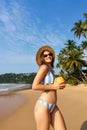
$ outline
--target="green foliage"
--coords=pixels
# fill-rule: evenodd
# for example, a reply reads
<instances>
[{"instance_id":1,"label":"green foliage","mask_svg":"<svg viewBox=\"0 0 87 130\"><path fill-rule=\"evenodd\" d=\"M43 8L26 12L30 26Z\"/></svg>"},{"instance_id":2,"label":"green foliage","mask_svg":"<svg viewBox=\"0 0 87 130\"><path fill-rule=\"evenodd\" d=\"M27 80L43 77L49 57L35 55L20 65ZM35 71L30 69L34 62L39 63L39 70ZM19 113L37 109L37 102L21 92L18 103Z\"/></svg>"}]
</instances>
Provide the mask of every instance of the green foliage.
<instances>
[{"instance_id":1,"label":"green foliage","mask_svg":"<svg viewBox=\"0 0 87 130\"><path fill-rule=\"evenodd\" d=\"M67 82L67 83L71 84L75 84L73 85L80 83L87 83L87 58L86 60L87 54L84 54L84 50L87 51L87 39L86 41L87 33L87 13L86 12L82 14L85 18L85 20L80 20L74 23L74 25L72 29L70 30L74 32L74 36L80 39L82 37L84 37L84 41L81 42L83 43L79 46L77 46L77 43L73 40L68 40L65 44L65 48L63 48L60 52L57 57L58 62L56 66L57 68L61 68L60 69L59 75L64 77Z\"/></svg>"},{"instance_id":2,"label":"green foliage","mask_svg":"<svg viewBox=\"0 0 87 130\"><path fill-rule=\"evenodd\" d=\"M79 40L81 36L85 38L87 37L87 13L83 13L83 15L85 18L85 20L81 21L83 20L80 20L74 23L74 25L72 29L70 30L74 32L74 36L79 38Z\"/></svg>"},{"instance_id":3,"label":"green foliage","mask_svg":"<svg viewBox=\"0 0 87 130\"><path fill-rule=\"evenodd\" d=\"M60 52L58 56L57 54L57 58L58 62L56 66L57 68L61 68L60 69L59 75L63 77L64 77L64 78L67 82L68 83L75 84L73 85L84 82L85 84L87 80L87 76L86 69L84 72L83 69L85 67L87 67L87 65L85 61L83 60L84 56L84 52L82 46L77 46L75 41L71 40L68 40L65 44L65 48L63 48Z\"/></svg>"},{"instance_id":4,"label":"green foliage","mask_svg":"<svg viewBox=\"0 0 87 130\"><path fill-rule=\"evenodd\" d=\"M32 84L33 81L36 74L37 73L22 73L18 74L12 73L8 73L4 74L1 74L0 77L0 83L27 83Z\"/></svg>"}]
</instances>

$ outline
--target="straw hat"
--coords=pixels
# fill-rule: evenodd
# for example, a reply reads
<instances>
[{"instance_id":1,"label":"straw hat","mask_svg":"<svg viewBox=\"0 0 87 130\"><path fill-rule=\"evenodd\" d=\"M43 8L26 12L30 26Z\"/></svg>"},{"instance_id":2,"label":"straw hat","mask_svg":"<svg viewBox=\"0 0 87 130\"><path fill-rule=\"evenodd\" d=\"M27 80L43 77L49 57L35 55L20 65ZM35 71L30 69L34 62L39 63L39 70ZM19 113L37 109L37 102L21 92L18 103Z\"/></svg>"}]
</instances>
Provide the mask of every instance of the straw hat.
<instances>
[{"instance_id":1,"label":"straw hat","mask_svg":"<svg viewBox=\"0 0 87 130\"><path fill-rule=\"evenodd\" d=\"M55 53L53 49L54 48L49 47L51 46L46 45L44 46L43 46L40 48L39 49L36 54L36 61L39 66L40 66L42 62L41 61L41 55L43 52L44 51L50 51L48 52L52 53L53 57L54 60L55 58Z\"/></svg>"}]
</instances>

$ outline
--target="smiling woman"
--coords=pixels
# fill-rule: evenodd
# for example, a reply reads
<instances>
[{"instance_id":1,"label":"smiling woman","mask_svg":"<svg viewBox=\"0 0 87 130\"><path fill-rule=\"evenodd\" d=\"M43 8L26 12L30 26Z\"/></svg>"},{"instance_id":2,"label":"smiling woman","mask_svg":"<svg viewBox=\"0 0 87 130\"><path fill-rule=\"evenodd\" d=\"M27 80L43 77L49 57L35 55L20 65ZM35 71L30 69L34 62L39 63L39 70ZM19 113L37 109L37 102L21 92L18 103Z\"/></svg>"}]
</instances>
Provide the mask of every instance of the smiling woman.
<instances>
[{"instance_id":1,"label":"smiling woman","mask_svg":"<svg viewBox=\"0 0 87 130\"><path fill-rule=\"evenodd\" d=\"M42 92L35 105L34 113L36 124L36 126L37 130L49 130L50 128L50 126L51 124L54 129L55 127L55 130L66 130L66 126L62 114L57 105L57 90L66 88L64 83L60 83L54 82L55 77L54 76L54 69L53 71L54 66L55 54L54 50L50 46L46 45L44 46L43 46L37 51L36 56L36 61L39 66L39 69L35 77L32 85L32 89L35 90L40 90ZM43 122L44 120L44 124Z\"/></svg>"}]
</instances>

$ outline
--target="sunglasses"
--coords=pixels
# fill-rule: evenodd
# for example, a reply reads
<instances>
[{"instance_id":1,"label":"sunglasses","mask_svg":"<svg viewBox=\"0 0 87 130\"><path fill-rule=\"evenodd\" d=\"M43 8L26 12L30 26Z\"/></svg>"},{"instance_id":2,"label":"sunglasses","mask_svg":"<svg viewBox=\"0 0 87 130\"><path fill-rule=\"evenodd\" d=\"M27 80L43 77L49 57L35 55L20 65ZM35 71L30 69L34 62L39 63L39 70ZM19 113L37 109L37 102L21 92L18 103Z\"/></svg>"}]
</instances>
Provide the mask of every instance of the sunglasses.
<instances>
[{"instance_id":1,"label":"sunglasses","mask_svg":"<svg viewBox=\"0 0 87 130\"><path fill-rule=\"evenodd\" d=\"M52 53L48 53L50 54L46 54L42 55L45 57L49 56L52 56Z\"/></svg>"}]
</instances>

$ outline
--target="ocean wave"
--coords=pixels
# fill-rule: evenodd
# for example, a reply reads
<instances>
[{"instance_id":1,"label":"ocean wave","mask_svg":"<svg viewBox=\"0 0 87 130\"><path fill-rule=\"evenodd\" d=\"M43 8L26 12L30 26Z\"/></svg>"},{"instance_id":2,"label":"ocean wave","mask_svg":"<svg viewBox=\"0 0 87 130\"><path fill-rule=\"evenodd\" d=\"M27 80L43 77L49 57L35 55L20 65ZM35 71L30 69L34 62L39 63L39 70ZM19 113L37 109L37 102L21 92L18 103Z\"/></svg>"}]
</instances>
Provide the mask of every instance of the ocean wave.
<instances>
[{"instance_id":1,"label":"ocean wave","mask_svg":"<svg viewBox=\"0 0 87 130\"><path fill-rule=\"evenodd\" d=\"M32 88L32 85L30 84L0 84L0 95L8 94L12 92L21 90L30 89Z\"/></svg>"}]
</instances>

